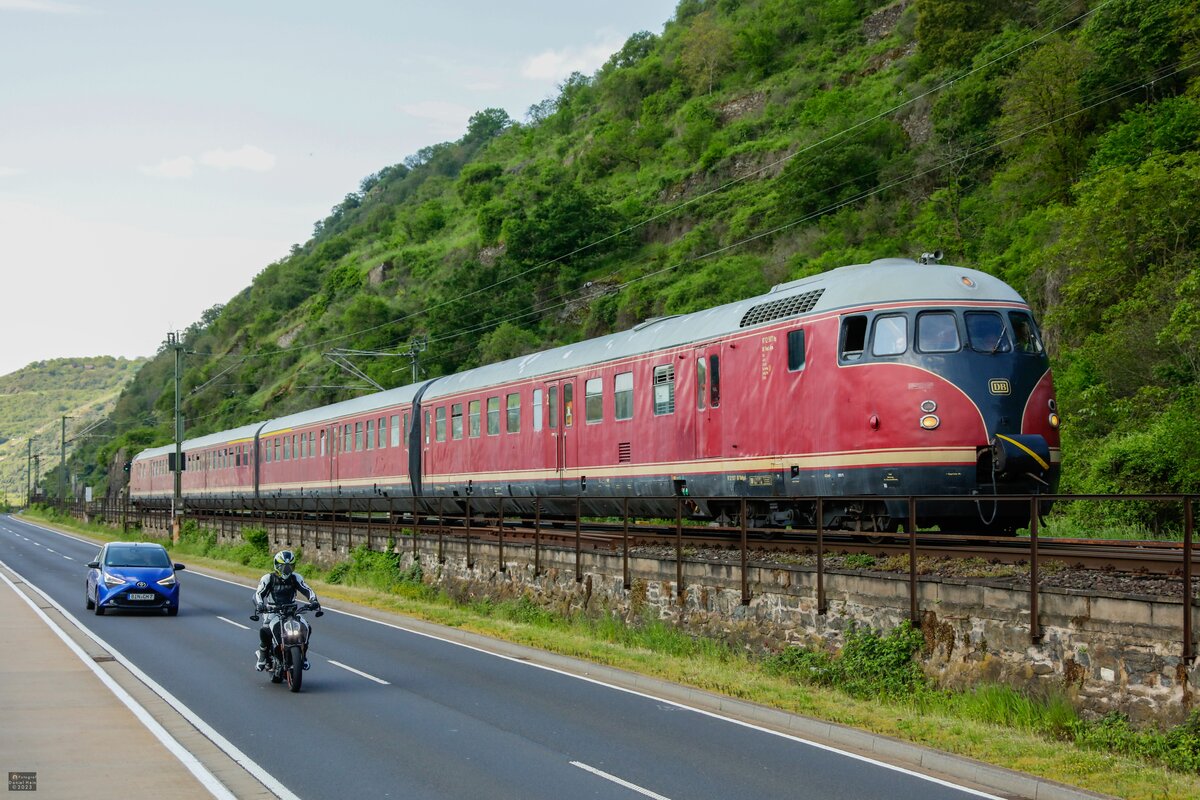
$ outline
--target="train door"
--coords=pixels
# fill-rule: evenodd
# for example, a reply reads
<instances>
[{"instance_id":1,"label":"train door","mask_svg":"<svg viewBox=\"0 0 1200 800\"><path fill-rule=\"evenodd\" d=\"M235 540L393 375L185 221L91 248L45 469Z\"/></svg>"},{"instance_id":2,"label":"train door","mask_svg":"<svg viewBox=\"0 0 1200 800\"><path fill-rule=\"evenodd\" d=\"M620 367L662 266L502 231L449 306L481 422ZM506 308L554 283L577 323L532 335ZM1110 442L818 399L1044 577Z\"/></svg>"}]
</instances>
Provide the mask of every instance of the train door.
<instances>
[{"instance_id":1,"label":"train door","mask_svg":"<svg viewBox=\"0 0 1200 800\"><path fill-rule=\"evenodd\" d=\"M548 482L548 491L553 494L565 494L568 484L566 472L578 466L574 398L576 380L573 376L548 382L545 386L548 415L546 427L548 435L545 439L544 464L546 469L554 471Z\"/></svg>"},{"instance_id":2,"label":"train door","mask_svg":"<svg viewBox=\"0 0 1200 800\"><path fill-rule=\"evenodd\" d=\"M723 435L722 426L721 368L720 349L719 345L710 345L694 349L696 427L695 425L695 450L697 458L713 458L721 455Z\"/></svg>"}]
</instances>

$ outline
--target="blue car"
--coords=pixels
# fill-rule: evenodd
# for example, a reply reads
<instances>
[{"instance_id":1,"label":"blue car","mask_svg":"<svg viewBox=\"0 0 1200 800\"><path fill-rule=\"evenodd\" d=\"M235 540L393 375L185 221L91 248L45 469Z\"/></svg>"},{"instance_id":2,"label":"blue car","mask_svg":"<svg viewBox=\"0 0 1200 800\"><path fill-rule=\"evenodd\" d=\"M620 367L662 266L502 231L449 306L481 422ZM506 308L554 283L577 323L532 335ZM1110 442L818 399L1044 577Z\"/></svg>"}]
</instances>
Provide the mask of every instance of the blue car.
<instances>
[{"instance_id":1,"label":"blue car","mask_svg":"<svg viewBox=\"0 0 1200 800\"><path fill-rule=\"evenodd\" d=\"M172 562L165 548L161 544L140 542L114 542L103 545L94 561L90 562L85 585L86 608L102 616L108 608L123 609L163 609L169 617L177 615L179 608L179 583L175 573L186 568L183 564Z\"/></svg>"}]
</instances>

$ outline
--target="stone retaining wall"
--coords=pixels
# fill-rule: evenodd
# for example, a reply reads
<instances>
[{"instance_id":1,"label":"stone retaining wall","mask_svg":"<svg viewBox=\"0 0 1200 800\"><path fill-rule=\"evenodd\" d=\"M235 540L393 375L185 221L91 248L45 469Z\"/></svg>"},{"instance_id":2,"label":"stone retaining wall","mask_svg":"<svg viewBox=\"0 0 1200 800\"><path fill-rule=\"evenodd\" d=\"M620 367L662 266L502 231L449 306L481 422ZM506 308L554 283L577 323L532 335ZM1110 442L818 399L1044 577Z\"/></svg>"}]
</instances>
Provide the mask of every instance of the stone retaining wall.
<instances>
[{"instance_id":1,"label":"stone retaining wall","mask_svg":"<svg viewBox=\"0 0 1200 800\"><path fill-rule=\"evenodd\" d=\"M683 592L678 591L675 561L633 556L629 560L630 587L624 588L622 554L587 550L580 555L578 581L574 548L541 546L539 574L534 571L535 552L531 545L506 542L501 566L496 542L470 541L470 565L465 541L426 535L417 541L416 552L427 580L459 600L510 599L527 596L552 611L618 615L631 621L648 615L677 623L692 632L760 652L792 645L839 647L850 624L887 632L911 616L908 576L846 570L825 572L826 613L818 614L815 568L760 564L747 567L750 603L742 605L740 565L693 560L683 562ZM1125 712L1137 724L1180 722L1192 708L1200 667L1181 660L1183 603L1179 600L1049 588L1039 592L1041 641L1030 643L1028 591L985 580L922 576L917 587L920 627L926 638L923 661L927 673L943 686L960 689L983 681L1004 683L1037 694L1063 689L1084 713ZM305 560L328 566L347 557L355 546L387 547L388 533L382 528L316 532L282 524L269 529L273 549L302 548ZM406 568L414 560L413 538L403 536L396 546ZM241 536L233 529L221 532L220 539L237 544Z\"/></svg>"}]
</instances>

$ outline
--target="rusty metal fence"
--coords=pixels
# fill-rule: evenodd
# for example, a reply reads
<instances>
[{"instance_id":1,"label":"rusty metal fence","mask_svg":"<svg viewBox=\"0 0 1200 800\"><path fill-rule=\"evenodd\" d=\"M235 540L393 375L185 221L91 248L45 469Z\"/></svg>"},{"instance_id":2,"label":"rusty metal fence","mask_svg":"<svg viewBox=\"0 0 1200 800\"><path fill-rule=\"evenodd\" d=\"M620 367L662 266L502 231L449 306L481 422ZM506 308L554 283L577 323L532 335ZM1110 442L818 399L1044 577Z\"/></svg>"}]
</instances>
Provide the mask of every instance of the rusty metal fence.
<instances>
[{"instance_id":1,"label":"rusty metal fence","mask_svg":"<svg viewBox=\"0 0 1200 800\"><path fill-rule=\"evenodd\" d=\"M352 498L308 497L248 501L238 507L185 507L175 520L169 508L108 502L50 504L61 512L89 522L98 522L127 532L133 529L172 531L175 523L190 519L228 535L249 526L266 529L286 525L289 546L293 527L298 528L300 548L306 547L306 530L322 527L328 528L335 549L341 536L347 550L353 548L356 529L369 549L410 537L413 557L417 559L421 542L436 536L438 560L443 562L447 537L462 541L468 569L475 567L471 543L483 536L496 543L501 572L507 568L505 519L513 516L532 526L533 574L541 575L547 525L554 525L559 549L573 540L575 579L583 582L583 519L580 496L573 497L575 515L549 522L543 513L544 498L521 498L524 508L533 500L533 513L505 511L505 497L489 498L487 512L472 511L472 497L460 498L388 498L386 511L356 511ZM1043 513L1051 504L1067 502L1138 502L1178 504L1182 545L1177 573L1182 576L1182 657L1190 665L1196 656L1194 637L1194 495L1008 495L967 499L1028 504L1029 632L1031 644L1042 640L1039 618L1039 539ZM753 497L670 497L656 498L637 497L637 501L656 500L674 504L673 535L677 594L684 596L685 531L704 532L685 524L685 510L700 502L717 501L739 508L736 538L740 552L741 604L750 604L748 503ZM886 536L908 540L910 617L913 625L920 626L918 556L923 546L919 541L918 503L961 502L964 496L907 496L908 521L903 532L888 532ZM894 497L865 496L857 498L806 497L785 498L790 502L815 504L816 606L821 615L829 610L825 590L827 536L822 520L826 502L898 500ZM631 587L629 560L631 525L644 518L630 514L630 497L616 498L622 505L621 528L622 575L625 590ZM568 523L573 526L573 535L560 533ZM563 497L552 499L561 510Z\"/></svg>"}]
</instances>

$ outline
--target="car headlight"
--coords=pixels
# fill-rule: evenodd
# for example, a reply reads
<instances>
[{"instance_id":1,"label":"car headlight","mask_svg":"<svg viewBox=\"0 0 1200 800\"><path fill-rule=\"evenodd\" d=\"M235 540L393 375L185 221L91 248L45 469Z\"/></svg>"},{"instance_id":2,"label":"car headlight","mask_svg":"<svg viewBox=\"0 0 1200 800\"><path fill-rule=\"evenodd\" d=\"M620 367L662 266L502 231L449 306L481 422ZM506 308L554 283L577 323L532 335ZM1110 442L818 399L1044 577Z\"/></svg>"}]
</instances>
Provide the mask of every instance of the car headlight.
<instances>
[{"instance_id":1,"label":"car headlight","mask_svg":"<svg viewBox=\"0 0 1200 800\"><path fill-rule=\"evenodd\" d=\"M104 584L109 587L119 586L124 584L127 582L125 578L115 574L106 572L103 575Z\"/></svg>"},{"instance_id":2,"label":"car headlight","mask_svg":"<svg viewBox=\"0 0 1200 800\"><path fill-rule=\"evenodd\" d=\"M156 582L159 586L169 587L175 585L176 581L176 578L174 574L172 574Z\"/></svg>"}]
</instances>

